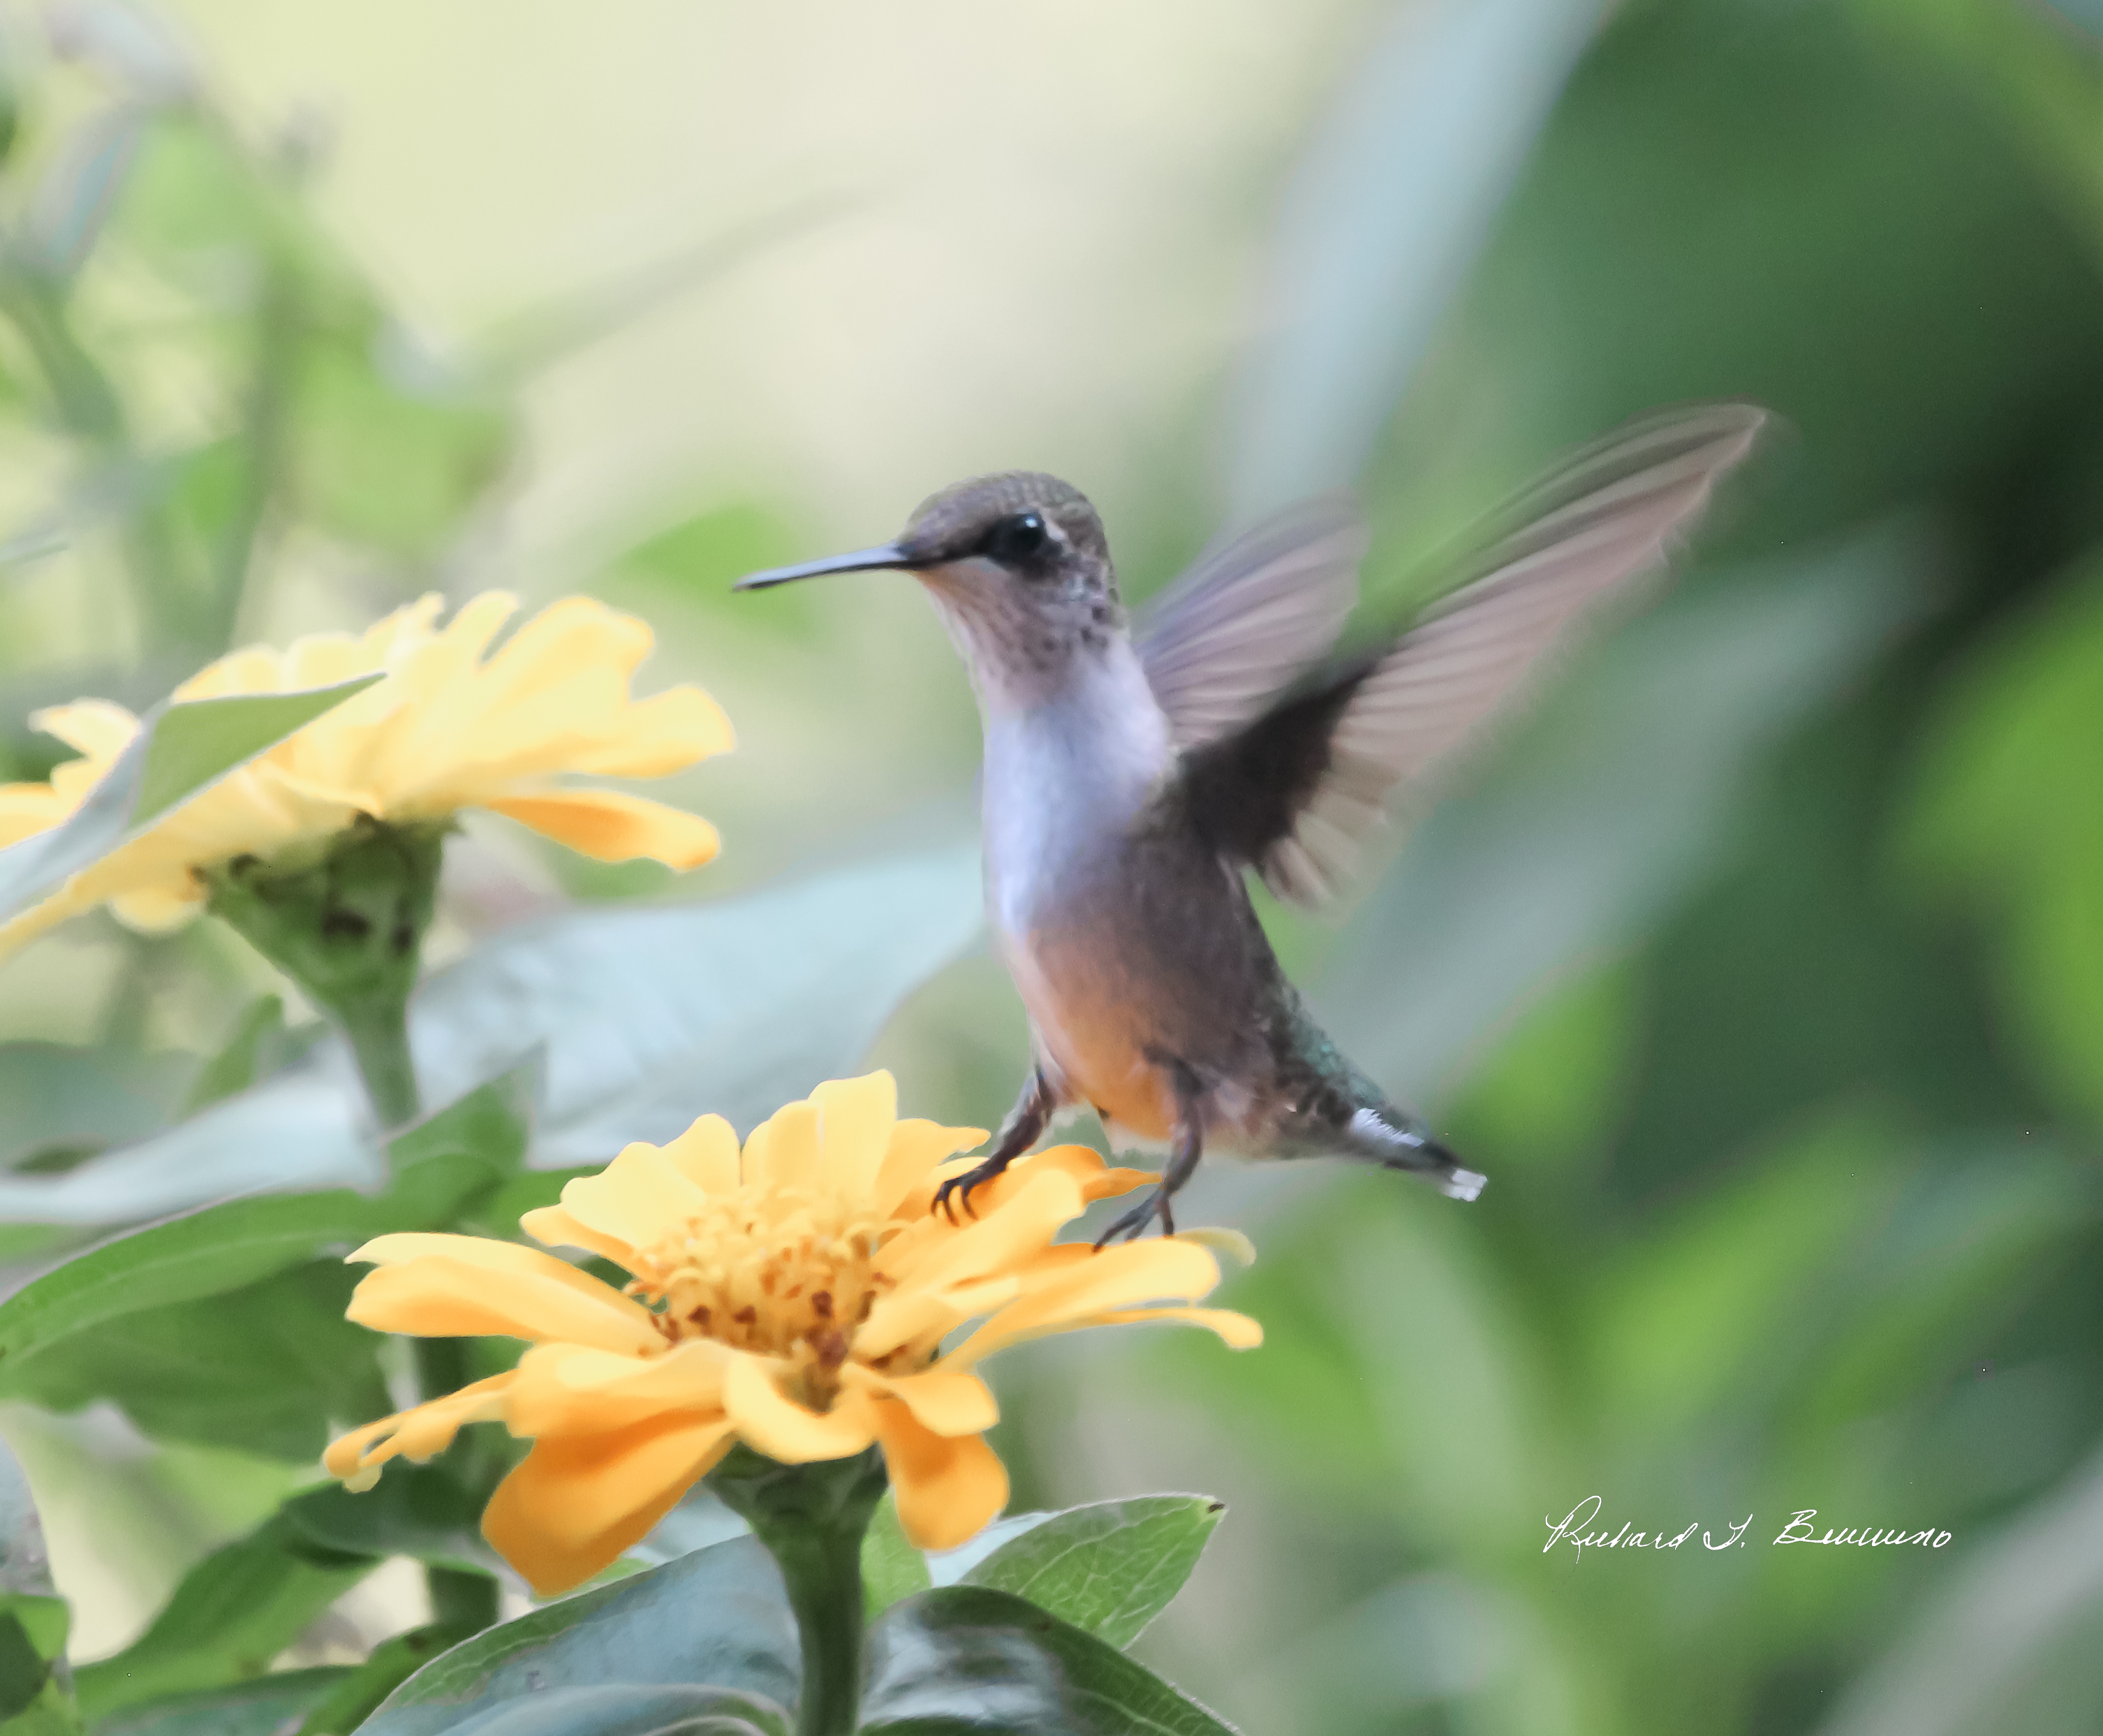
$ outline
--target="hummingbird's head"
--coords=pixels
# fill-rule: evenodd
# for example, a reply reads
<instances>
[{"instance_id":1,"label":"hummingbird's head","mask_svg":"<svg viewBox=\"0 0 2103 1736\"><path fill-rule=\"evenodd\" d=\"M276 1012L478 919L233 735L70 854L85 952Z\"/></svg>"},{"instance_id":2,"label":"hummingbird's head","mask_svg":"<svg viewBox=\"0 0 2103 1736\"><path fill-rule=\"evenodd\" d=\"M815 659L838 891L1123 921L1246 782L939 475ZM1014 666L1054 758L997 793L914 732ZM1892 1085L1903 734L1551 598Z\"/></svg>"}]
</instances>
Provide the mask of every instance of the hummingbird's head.
<instances>
[{"instance_id":1,"label":"hummingbird's head","mask_svg":"<svg viewBox=\"0 0 2103 1736\"><path fill-rule=\"evenodd\" d=\"M1068 483L1042 473L1010 472L972 479L938 493L923 503L895 542L847 554L747 575L735 588L755 589L829 572L903 569L921 580L966 661L983 702L1003 706L1032 705L1063 685L1082 661L1106 656L1123 632L1124 619L1101 522L1087 498Z\"/></svg>"}]
</instances>

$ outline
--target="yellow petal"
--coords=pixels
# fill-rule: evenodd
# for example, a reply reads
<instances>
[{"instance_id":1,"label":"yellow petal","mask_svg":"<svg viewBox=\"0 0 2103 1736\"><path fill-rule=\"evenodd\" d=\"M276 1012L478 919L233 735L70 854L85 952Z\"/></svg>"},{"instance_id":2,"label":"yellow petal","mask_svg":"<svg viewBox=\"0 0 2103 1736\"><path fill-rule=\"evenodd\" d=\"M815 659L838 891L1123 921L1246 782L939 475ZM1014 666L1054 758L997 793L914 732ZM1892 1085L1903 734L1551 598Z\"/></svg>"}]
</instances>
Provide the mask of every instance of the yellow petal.
<instances>
[{"instance_id":1,"label":"yellow petal","mask_svg":"<svg viewBox=\"0 0 2103 1736\"><path fill-rule=\"evenodd\" d=\"M700 866L718 854L721 838L714 826L698 817L656 801L620 791L586 789L491 798L480 803L593 859L612 862L650 857L681 871Z\"/></svg>"},{"instance_id":2,"label":"yellow petal","mask_svg":"<svg viewBox=\"0 0 2103 1736\"><path fill-rule=\"evenodd\" d=\"M874 1393L903 1402L923 1427L936 1435L951 1436L983 1433L998 1420L998 1408L992 1393L978 1377L965 1371L935 1369L892 1378L865 1369L854 1367L847 1371L852 1382Z\"/></svg>"},{"instance_id":3,"label":"yellow petal","mask_svg":"<svg viewBox=\"0 0 2103 1736\"><path fill-rule=\"evenodd\" d=\"M1209 1293L1218 1282L1217 1262L1208 1250L1172 1237L1105 1249L1087 1260L1065 1267L1028 1289L1018 1300L994 1315L942 1361L945 1367L967 1367L994 1350L1019 1339L1066 1328L1135 1304L1158 1300L1193 1301Z\"/></svg>"},{"instance_id":4,"label":"yellow petal","mask_svg":"<svg viewBox=\"0 0 2103 1736\"><path fill-rule=\"evenodd\" d=\"M533 1275L568 1286L594 1299L611 1295L625 1304L626 1301L595 1277L552 1255L515 1244L482 1237L436 1232L393 1232L374 1238L346 1257L346 1262L397 1266L432 1256L442 1256L502 1275Z\"/></svg>"},{"instance_id":5,"label":"yellow petal","mask_svg":"<svg viewBox=\"0 0 2103 1736\"><path fill-rule=\"evenodd\" d=\"M931 1244L909 1248L904 1236L887 1244L878 1256L878 1268L905 1285L919 1289L936 1289L999 1274L1049 1243L1055 1233L1083 1209L1080 1188L1070 1175L1047 1168L1032 1173L998 1208Z\"/></svg>"},{"instance_id":6,"label":"yellow petal","mask_svg":"<svg viewBox=\"0 0 2103 1736\"><path fill-rule=\"evenodd\" d=\"M70 703L46 707L31 714L29 721L33 728L55 737L91 759L113 760L128 746L139 728L139 719L127 709L111 701L84 698Z\"/></svg>"},{"instance_id":7,"label":"yellow petal","mask_svg":"<svg viewBox=\"0 0 2103 1736\"><path fill-rule=\"evenodd\" d=\"M491 1335L574 1342L616 1351L642 1352L661 1344L647 1311L602 1284L596 1298L545 1275L519 1274L495 1275L487 1266L435 1254L374 1271L361 1280L345 1312L349 1319L375 1329L431 1337Z\"/></svg>"},{"instance_id":8,"label":"yellow petal","mask_svg":"<svg viewBox=\"0 0 2103 1736\"><path fill-rule=\"evenodd\" d=\"M580 749L571 757L567 769L593 774L654 778L682 769L705 758L733 749L735 732L718 703L699 688L684 685L625 706L607 740L594 747Z\"/></svg>"},{"instance_id":9,"label":"yellow petal","mask_svg":"<svg viewBox=\"0 0 2103 1736\"><path fill-rule=\"evenodd\" d=\"M1251 1317L1230 1310L1183 1306L1164 1306L1107 1312L1094 1317L1089 1324L1111 1325L1166 1320L1194 1324L1213 1331L1234 1350L1246 1350L1260 1347L1264 1336L1262 1324Z\"/></svg>"},{"instance_id":10,"label":"yellow petal","mask_svg":"<svg viewBox=\"0 0 2103 1736\"><path fill-rule=\"evenodd\" d=\"M827 1081L814 1088L810 1097L820 1119L820 1149L813 1183L821 1192L853 1195L869 1193L888 1150L891 1133L896 1120L896 1089L894 1077L887 1071L879 1070L856 1079Z\"/></svg>"},{"instance_id":11,"label":"yellow petal","mask_svg":"<svg viewBox=\"0 0 2103 1736\"><path fill-rule=\"evenodd\" d=\"M811 1186L814 1183L820 1151L820 1113L816 1105L807 1100L788 1104L754 1129L745 1142L741 1168L744 1182L773 1189Z\"/></svg>"},{"instance_id":12,"label":"yellow petal","mask_svg":"<svg viewBox=\"0 0 2103 1736\"><path fill-rule=\"evenodd\" d=\"M1256 1247L1247 1235L1236 1229L1208 1226L1178 1232L1180 1239L1206 1248L1221 1258L1230 1259L1244 1269L1253 1265L1257 1257Z\"/></svg>"},{"instance_id":13,"label":"yellow petal","mask_svg":"<svg viewBox=\"0 0 2103 1736\"><path fill-rule=\"evenodd\" d=\"M934 1171L948 1159L983 1142L989 1137L984 1129L945 1127L923 1119L897 1120L891 1131L887 1151L871 1188L871 1200L876 1210L887 1215L924 1216L928 1207L925 1196L916 1210L907 1211L903 1202L916 1190L931 1191Z\"/></svg>"},{"instance_id":14,"label":"yellow petal","mask_svg":"<svg viewBox=\"0 0 2103 1736\"><path fill-rule=\"evenodd\" d=\"M585 1249L632 1270L636 1252L625 1240L603 1234L583 1223L561 1204L531 1209L520 1217L520 1227L536 1240L549 1247L571 1246Z\"/></svg>"},{"instance_id":15,"label":"yellow petal","mask_svg":"<svg viewBox=\"0 0 2103 1736\"><path fill-rule=\"evenodd\" d=\"M202 888L187 876L174 884L161 884L119 895L110 901L113 914L127 927L144 934L168 933L196 917L204 908L206 899Z\"/></svg>"},{"instance_id":16,"label":"yellow petal","mask_svg":"<svg viewBox=\"0 0 2103 1736\"><path fill-rule=\"evenodd\" d=\"M691 1339L656 1356L629 1356L571 1344L549 1343L534 1346L520 1359L505 1414L513 1433L522 1436L602 1431L674 1411L720 1414L724 1373L736 1352L713 1341Z\"/></svg>"},{"instance_id":17,"label":"yellow petal","mask_svg":"<svg viewBox=\"0 0 2103 1736\"><path fill-rule=\"evenodd\" d=\"M900 1347L920 1340L938 1341L962 1322L1004 1306L1020 1293L1021 1281L1011 1273L967 1284L948 1287L938 1291L907 1289L893 1292L877 1302L853 1338L854 1355L863 1360L879 1358Z\"/></svg>"},{"instance_id":18,"label":"yellow petal","mask_svg":"<svg viewBox=\"0 0 2103 1736\"><path fill-rule=\"evenodd\" d=\"M741 1436L759 1452L786 1464L843 1458L864 1449L874 1437L869 1400L852 1389L843 1391L834 1409L818 1413L787 1396L779 1383L786 1365L752 1355L736 1355L723 1380L723 1404Z\"/></svg>"},{"instance_id":19,"label":"yellow petal","mask_svg":"<svg viewBox=\"0 0 2103 1736\"><path fill-rule=\"evenodd\" d=\"M587 1579L642 1537L721 1457L736 1437L727 1420L677 1415L596 1435L566 1436L540 1440L500 1484L482 1514L482 1534L541 1596L554 1596Z\"/></svg>"},{"instance_id":20,"label":"yellow petal","mask_svg":"<svg viewBox=\"0 0 2103 1736\"><path fill-rule=\"evenodd\" d=\"M695 1120L686 1131L662 1148L666 1157L691 1182L706 1194L719 1195L736 1191L740 1184L740 1147L734 1128L721 1115L706 1115Z\"/></svg>"},{"instance_id":21,"label":"yellow petal","mask_svg":"<svg viewBox=\"0 0 2103 1736\"><path fill-rule=\"evenodd\" d=\"M573 1179L563 1186L561 1204L579 1222L640 1250L660 1243L708 1208L707 1196L658 1146L639 1142L629 1144L598 1175Z\"/></svg>"},{"instance_id":22,"label":"yellow petal","mask_svg":"<svg viewBox=\"0 0 2103 1736\"><path fill-rule=\"evenodd\" d=\"M1009 1482L1003 1466L981 1436L943 1436L923 1427L901 1400L883 1400L874 1404L876 1430L883 1450L903 1530L916 1548L940 1550L958 1547L985 1528L1007 1503Z\"/></svg>"},{"instance_id":23,"label":"yellow petal","mask_svg":"<svg viewBox=\"0 0 2103 1736\"><path fill-rule=\"evenodd\" d=\"M322 1457L326 1470L358 1489L369 1488L385 1462L398 1455L424 1461L450 1445L459 1428L471 1422L494 1420L503 1413L505 1394L514 1376L509 1371L350 1431L331 1443Z\"/></svg>"}]
</instances>

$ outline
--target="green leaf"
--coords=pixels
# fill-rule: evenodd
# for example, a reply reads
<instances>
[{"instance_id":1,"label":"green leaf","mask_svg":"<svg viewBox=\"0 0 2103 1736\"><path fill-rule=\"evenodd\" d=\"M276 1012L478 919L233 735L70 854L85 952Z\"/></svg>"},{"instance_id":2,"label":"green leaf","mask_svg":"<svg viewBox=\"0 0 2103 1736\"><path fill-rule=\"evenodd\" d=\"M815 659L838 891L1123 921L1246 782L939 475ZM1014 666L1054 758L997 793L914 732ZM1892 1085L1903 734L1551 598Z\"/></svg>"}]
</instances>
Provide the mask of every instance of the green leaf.
<instances>
[{"instance_id":1,"label":"green leaf","mask_svg":"<svg viewBox=\"0 0 2103 1736\"><path fill-rule=\"evenodd\" d=\"M38 1657L48 1664L62 1656L70 1627L70 1609L64 1599L55 1595L10 1591L0 1594L0 1612L12 1622L26 1639Z\"/></svg>"},{"instance_id":2,"label":"green leaf","mask_svg":"<svg viewBox=\"0 0 2103 1736\"><path fill-rule=\"evenodd\" d=\"M275 1671L241 1683L155 1698L99 1719L93 1736L276 1736L302 1720L355 1671L342 1666Z\"/></svg>"},{"instance_id":3,"label":"green leaf","mask_svg":"<svg viewBox=\"0 0 2103 1736\"><path fill-rule=\"evenodd\" d=\"M319 1022L305 1026L296 1034L287 1031L282 1000L277 994L261 995L243 1011L225 1045L198 1071L182 1106L185 1116L247 1089L300 1057L325 1031Z\"/></svg>"},{"instance_id":4,"label":"green leaf","mask_svg":"<svg viewBox=\"0 0 2103 1736\"><path fill-rule=\"evenodd\" d=\"M1014 1595L980 1586L935 1588L897 1605L870 1629L862 1729L870 1736L1231 1736L1231 1727L1109 1645Z\"/></svg>"},{"instance_id":5,"label":"green leaf","mask_svg":"<svg viewBox=\"0 0 2103 1736\"><path fill-rule=\"evenodd\" d=\"M710 1111L746 1128L824 1079L851 1072L900 999L969 945L982 919L976 852L960 848L914 857L867 863L736 898L694 905L580 911L507 931L422 986L411 1008L411 1035L426 1098L444 1102L514 1066L520 1055L545 1047L547 1084L534 1129L536 1164L598 1166L629 1140L665 1141ZM0 1177L0 1217L75 1223L131 1222L241 1191L284 1191L362 1181L374 1173L345 1056L333 1039L306 1062L165 1133L56 1177Z\"/></svg>"},{"instance_id":6,"label":"green leaf","mask_svg":"<svg viewBox=\"0 0 2103 1736\"><path fill-rule=\"evenodd\" d=\"M666 1141L711 1111L746 1128L821 1081L852 1069L902 996L968 945L982 921L976 849L962 848L856 866L732 899L697 905L589 910L523 925L500 935L423 986L411 1014L418 1069L428 1090L451 1093L480 1082L532 1044L547 1046L547 1104L536 1130L535 1162L544 1166L600 1162L630 1140Z\"/></svg>"},{"instance_id":7,"label":"green leaf","mask_svg":"<svg viewBox=\"0 0 2103 1736\"><path fill-rule=\"evenodd\" d=\"M392 1409L376 1353L383 1339L343 1316L359 1273L333 1259L280 1273L247 1288L118 1318L71 1334L49 1352L0 1367L0 1391L61 1412L113 1399L141 1430L155 1439L233 1448L293 1462L313 1460L329 1439L331 1421L362 1421Z\"/></svg>"},{"instance_id":8,"label":"green leaf","mask_svg":"<svg viewBox=\"0 0 2103 1736\"><path fill-rule=\"evenodd\" d=\"M64 1656L71 1611L53 1587L41 1525L25 1478L10 1450L0 1443L0 1736L78 1736L82 1723Z\"/></svg>"},{"instance_id":9,"label":"green leaf","mask_svg":"<svg viewBox=\"0 0 2103 1736\"><path fill-rule=\"evenodd\" d=\"M551 1688L506 1704L474 1722L474 1736L789 1736L790 1721L781 1708L742 1693L699 1685L648 1686L620 1685Z\"/></svg>"},{"instance_id":10,"label":"green leaf","mask_svg":"<svg viewBox=\"0 0 2103 1736\"><path fill-rule=\"evenodd\" d=\"M4 1129L0 1129L0 1166L30 1174L58 1173L109 1146L147 1136L166 1123L187 1086L193 1067L187 1057L171 1054L141 1055L41 1042L0 1044L0 1101L7 1108Z\"/></svg>"},{"instance_id":11,"label":"green leaf","mask_svg":"<svg viewBox=\"0 0 2103 1736\"><path fill-rule=\"evenodd\" d=\"M526 1085L515 1076L482 1088L400 1134L391 1146L395 1184L378 1199L347 1190L233 1200L118 1237L64 1263L0 1304L0 1385L12 1380L16 1365L85 1330L109 1321L232 1291L327 1255L340 1258L371 1236L389 1231L447 1228L461 1209L515 1167L524 1146L518 1099Z\"/></svg>"},{"instance_id":12,"label":"green leaf","mask_svg":"<svg viewBox=\"0 0 2103 1736\"><path fill-rule=\"evenodd\" d=\"M299 1729L299 1736L344 1736L358 1727L401 1683L435 1657L469 1636L471 1629L432 1623L396 1636L376 1646L362 1664L338 1680L312 1707Z\"/></svg>"},{"instance_id":13,"label":"green leaf","mask_svg":"<svg viewBox=\"0 0 2103 1736\"><path fill-rule=\"evenodd\" d=\"M42 1693L51 1673L51 1659L42 1654L15 1610L0 1607L0 1727L29 1707Z\"/></svg>"},{"instance_id":14,"label":"green leaf","mask_svg":"<svg viewBox=\"0 0 2103 1736\"><path fill-rule=\"evenodd\" d=\"M289 1498L280 1511L294 1533L317 1549L345 1553L411 1556L429 1565L487 1573L502 1571L502 1562L480 1535L479 1521L486 1493L467 1489L441 1464L417 1465L398 1460L389 1465L376 1487L356 1493L333 1482Z\"/></svg>"},{"instance_id":15,"label":"green leaf","mask_svg":"<svg viewBox=\"0 0 2103 1736\"><path fill-rule=\"evenodd\" d=\"M371 1558L315 1551L305 1545L281 1518L274 1516L247 1536L216 1551L185 1576L173 1596L141 1636L121 1653L80 1667L76 1673L81 1703L91 1719L164 1695L261 1674L331 1604L378 1564Z\"/></svg>"},{"instance_id":16,"label":"green leaf","mask_svg":"<svg viewBox=\"0 0 2103 1736\"><path fill-rule=\"evenodd\" d=\"M0 920L10 919L160 817L382 678L371 675L325 688L283 693L242 696L162 704L147 712L137 734L67 821L0 851Z\"/></svg>"},{"instance_id":17,"label":"green leaf","mask_svg":"<svg viewBox=\"0 0 2103 1736\"><path fill-rule=\"evenodd\" d=\"M998 1549L966 1574L962 1582L1013 1593L1119 1648L1128 1645L1179 1592L1225 1511L1223 1502L1200 1495L1157 1495L1085 1505L1060 1513Z\"/></svg>"},{"instance_id":18,"label":"green leaf","mask_svg":"<svg viewBox=\"0 0 2103 1736\"><path fill-rule=\"evenodd\" d=\"M517 1701L549 1705L555 1691L571 1686L660 1688L704 1683L754 1698L770 1716L795 1698L800 1670L799 1645L777 1570L763 1544L741 1537L606 1587L572 1596L478 1635L419 1671L361 1727L360 1736L435 1736ZM548 1731L597 1732L588 1698L580 1702L575 1724L551 1723Z\"/></svg>"},{"instance_id":19,"label":"green leaf","mask_svg":"<svg viewBox=\"0 0 2103 1736\"><path fill-rule=\"evenodd\" d=\"M866 1616L872 1622L893 1604L929 1587L932 1583L926 1557L907 1540L897 1516L895 1493L887 1490L875 1509L862 1543L860 1560Z\"/></svg>"}]
</instances>

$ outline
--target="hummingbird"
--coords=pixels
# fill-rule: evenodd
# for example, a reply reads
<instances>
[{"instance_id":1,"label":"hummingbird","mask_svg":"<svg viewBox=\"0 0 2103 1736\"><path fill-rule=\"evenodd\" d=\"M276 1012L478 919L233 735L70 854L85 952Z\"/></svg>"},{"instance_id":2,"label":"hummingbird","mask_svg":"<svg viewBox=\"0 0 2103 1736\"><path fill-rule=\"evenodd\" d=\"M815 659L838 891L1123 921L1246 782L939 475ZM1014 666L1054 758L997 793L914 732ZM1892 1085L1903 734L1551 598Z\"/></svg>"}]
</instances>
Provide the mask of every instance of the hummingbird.
<instances>
[{"instance_id":1,"label":"hummingbird","mask_svg":"<svg viewBox=\"0 0 2103 1736\"><path fill-rule=\"evenodd\" d=\"M1302 502L1214 545L1131 624L1100 518L1081 492L1050 474L1017 471L970 479L930 497L891 543L746 576L734 588L747 591L829 574L895 569L920 581L965 664L983 723L983 877L989 931L1029 1013L1033 1062L1018 1098L984 1160L941 1185L935 1205L949 1213L1029 1149L1063 1111L1092 1107L1111 1140L1168 1150L1158 1186L1096 1244L1174 1227L1172 1202L1208 1146L1263 1158L1338 1155L1420 1176L1455 1200L1474 1200L1486 1182L1339 1050L1283 973L1252 902L1248 870L1283 898L1313 904L1325 897L1400 786L1416 786L1523 696L1585 619L1660 568L1718 483L1753 447L1766 413L1749 403L1716 403L1652 413L1581 449L1511 504L1441 599L1368 645L1337 648L1370 539L1357 510L1340 494Z\"/></svg>"}]
</instances>

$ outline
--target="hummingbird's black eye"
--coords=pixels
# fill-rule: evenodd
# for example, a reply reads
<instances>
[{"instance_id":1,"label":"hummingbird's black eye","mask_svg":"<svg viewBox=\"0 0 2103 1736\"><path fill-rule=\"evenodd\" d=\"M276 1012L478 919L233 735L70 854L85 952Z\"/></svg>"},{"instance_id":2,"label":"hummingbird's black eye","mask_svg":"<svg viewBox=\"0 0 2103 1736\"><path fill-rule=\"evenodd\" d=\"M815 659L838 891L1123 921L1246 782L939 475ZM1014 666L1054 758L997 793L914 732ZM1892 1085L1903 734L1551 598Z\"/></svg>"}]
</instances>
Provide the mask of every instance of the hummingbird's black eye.
<instances>
[{"instance_id":1,"label":"hummingbird's black eye","mask_svg":"<svg viewBox=\"0 0 2103 1736\"><path fill-rule=\"evenodd\" d=\"M1012 514L997 522L989 532L981 548L985 554L1002 565L1017 566L1025 563L1043 549L1049 536L1043 518L1035 511Z\"/></svg>"}]
</instances>

